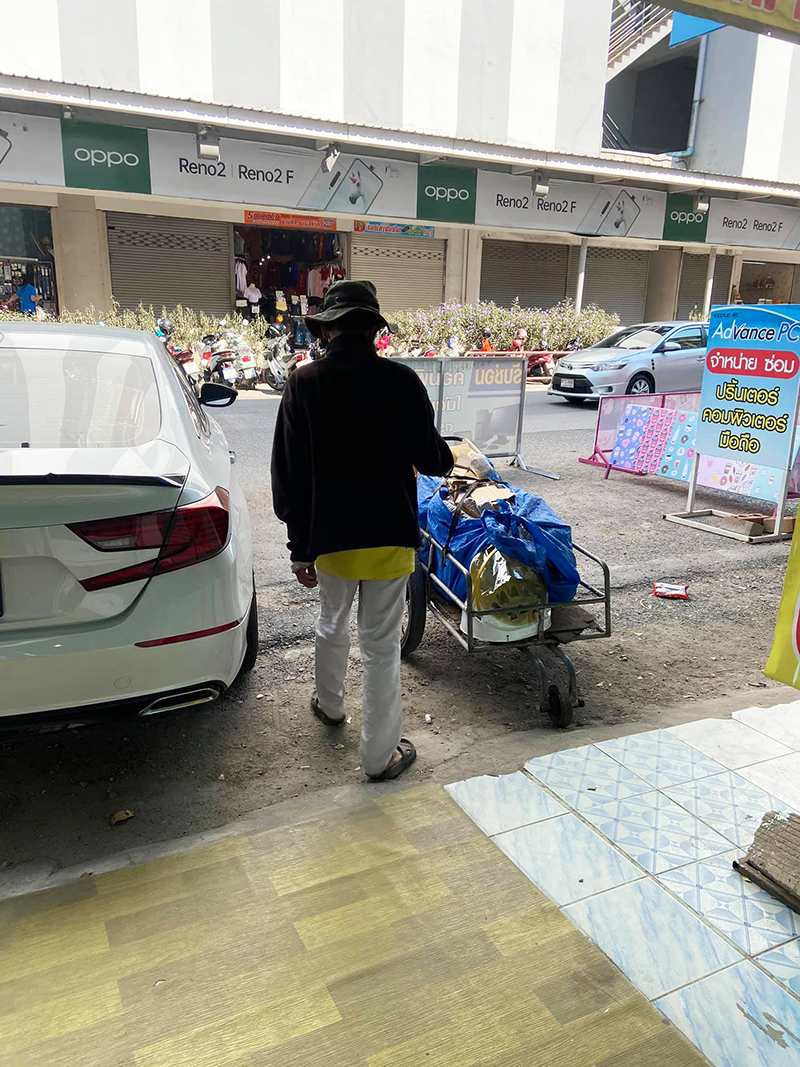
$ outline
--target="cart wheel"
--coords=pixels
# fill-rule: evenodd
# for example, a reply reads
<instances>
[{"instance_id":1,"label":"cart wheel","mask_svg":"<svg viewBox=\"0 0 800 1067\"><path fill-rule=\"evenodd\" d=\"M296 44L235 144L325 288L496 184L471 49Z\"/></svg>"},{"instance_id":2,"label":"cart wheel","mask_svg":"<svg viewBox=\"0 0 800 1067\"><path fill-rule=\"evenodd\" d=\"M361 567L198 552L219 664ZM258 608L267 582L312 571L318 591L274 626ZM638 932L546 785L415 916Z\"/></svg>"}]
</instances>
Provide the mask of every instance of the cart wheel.
<instances>
[{"instance_id":1,"label":"cart wheel","mask_svg":"<svg viewBox=\"0 0 800 1067\"><path fill-rule=\"evenodd\" d=\"M554 726L561 728L567 728L573 721L573 705L569 694L560 689L557 685L551 684L548 690L548 700L546 710Z\"/></svg>"},{"instance_id":2,"label":"cart wheel","mask_svg":"<svg viewBox=\"0 0 800 1067\"><path fill-rule=\"evenodd\" d=\"M403 620L401 640L401 657L405 658L416 650L423 636L426 623L427 600L426 589L426 575L420 563L417 559L414 571L409 577L406 589L406 606Z\"/></svg>"}]
</instances>

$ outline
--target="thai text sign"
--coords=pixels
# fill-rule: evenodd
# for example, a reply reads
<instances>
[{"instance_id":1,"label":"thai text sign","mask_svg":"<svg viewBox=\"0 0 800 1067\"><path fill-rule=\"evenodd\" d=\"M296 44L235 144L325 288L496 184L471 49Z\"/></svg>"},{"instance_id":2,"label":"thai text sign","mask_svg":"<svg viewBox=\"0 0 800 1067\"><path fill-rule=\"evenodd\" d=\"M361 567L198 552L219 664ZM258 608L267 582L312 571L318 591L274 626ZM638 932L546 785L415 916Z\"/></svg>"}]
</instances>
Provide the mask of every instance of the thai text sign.
<instances>
[{"instance_id":1,"label":"thai text sign","mask_svg":"<svg viewBox=\"0 0 800 1067\"><path fill-rule=\"evenodd\" d=\"M697 432L697 451L703 455L750 462L785 470L791 468L800 378L800 306L784 306L780 310L758 306L732 306L712 310L709 332L708 352L703 376Z\"/></svg>"},{"instance_id":2,"label":"thai text sign","mask_svg":"<svg viewBox=\"0 0 800 1067\"><path fill-rule=\"evenodd\" d=\"M475 358L453 357L403 359L418 375L426 386L435 411L437 428L442 434L468 438L490 457L513 456L519 452L522 430L527 362L525 358L505 356L483 356Z\"/></svg>"}]
</instances>

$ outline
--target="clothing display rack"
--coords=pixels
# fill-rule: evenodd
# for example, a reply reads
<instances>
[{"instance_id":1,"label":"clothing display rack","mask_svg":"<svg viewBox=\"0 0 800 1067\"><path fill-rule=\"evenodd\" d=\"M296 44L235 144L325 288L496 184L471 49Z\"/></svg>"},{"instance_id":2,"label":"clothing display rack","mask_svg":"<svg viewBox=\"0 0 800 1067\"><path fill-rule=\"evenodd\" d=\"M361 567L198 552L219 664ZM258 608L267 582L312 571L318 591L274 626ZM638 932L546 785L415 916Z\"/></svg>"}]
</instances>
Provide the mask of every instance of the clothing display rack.
<instances>
[{"instance_id":1,"label":"clothing display rack","mask_svg":"<svg viewBox=\"0 0 800 1067\"><path fill-rule=\"evenodd\" d=\"M304 335L303 316L313 313L321 304L329 286L335 281L345 277L340 236L336 233L286 230L244 225L234 227L234 277L237 310L247 319L259 314L274 322L279 315L296 319L294 331ZM294 339L303 345L303 338L299 336Z\"/></svg>"}]
</instances>

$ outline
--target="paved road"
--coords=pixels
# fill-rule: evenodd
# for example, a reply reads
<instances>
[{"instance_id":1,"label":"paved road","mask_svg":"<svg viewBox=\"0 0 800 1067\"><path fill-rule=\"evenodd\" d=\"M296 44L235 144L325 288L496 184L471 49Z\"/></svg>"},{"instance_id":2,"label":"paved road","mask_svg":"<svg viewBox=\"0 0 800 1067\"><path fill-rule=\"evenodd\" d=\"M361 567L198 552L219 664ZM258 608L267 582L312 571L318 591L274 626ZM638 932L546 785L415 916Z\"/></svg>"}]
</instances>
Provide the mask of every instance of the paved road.
<instances>
[{"instance_id":1,"label":"paved road","mask_svg":"<svg viewBox=\"0 0 800 1067\"><path fill-rule=\"evenodd\" d=\"M527 393L523 455L528 464L560 472L561 481L547 481L521 471L508 472L513 482L541 495L572 524L576 539L612 565L614 636L571 648L587 701L576 717L576 733L555 734L539 709L539 691L529 655L513 651L469 657L435 624L431 624L418 651L403 669L406 733L416 741L421 757L405 777L409 782L450 781L476 773L503 773L516 769L530 756L624 732L696 717L702 701L712 714L779 696L761 689L787 552L786 545L751 546L665 523L660 516L683 507L686 488L660 480L615 474L606 482L598 469L576 463L591 447L596 410L570 407L532 386ZM64 865L92 863L99 856L208 830L285 800L297 806L329 796L334 804L367 790L358 763L359 664L354 650L348 684L353 726L333 735L308 714L315 597L291 579L283 529L270 512L269 459L278 397L263 392L242 396L232 408L220 413L252 511L262 650L256 669L215 705L151 719L115 720L82 729L12 738L0 736L0 893L32 875L45 878ZM691 581L691 601L655 601L649 594L654 579ZM118 809L134 809L135 818L111 829L108 817Z\"/></svg>"}]
</instances>

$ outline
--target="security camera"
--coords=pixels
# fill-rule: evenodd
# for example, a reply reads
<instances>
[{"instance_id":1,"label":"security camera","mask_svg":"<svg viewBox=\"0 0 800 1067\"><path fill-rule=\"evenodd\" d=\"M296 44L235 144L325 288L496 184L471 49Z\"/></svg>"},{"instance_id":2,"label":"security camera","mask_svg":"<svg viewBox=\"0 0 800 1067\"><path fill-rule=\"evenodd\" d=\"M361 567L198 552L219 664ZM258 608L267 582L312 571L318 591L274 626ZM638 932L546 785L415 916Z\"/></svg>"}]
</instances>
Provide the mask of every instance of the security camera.
<instances>
[{"instance_id":1,"label":"security camera","mask_svg":"<svg viewBox=\"0 0 800 1067\"><path fill-rule=\"evenodd\" d=\"M325 155L320 166L323 173L327 173L331 171L335 165L340 155L340 149L333 143L329 143L325 149Z\"/></svg>"}]
</instances>

